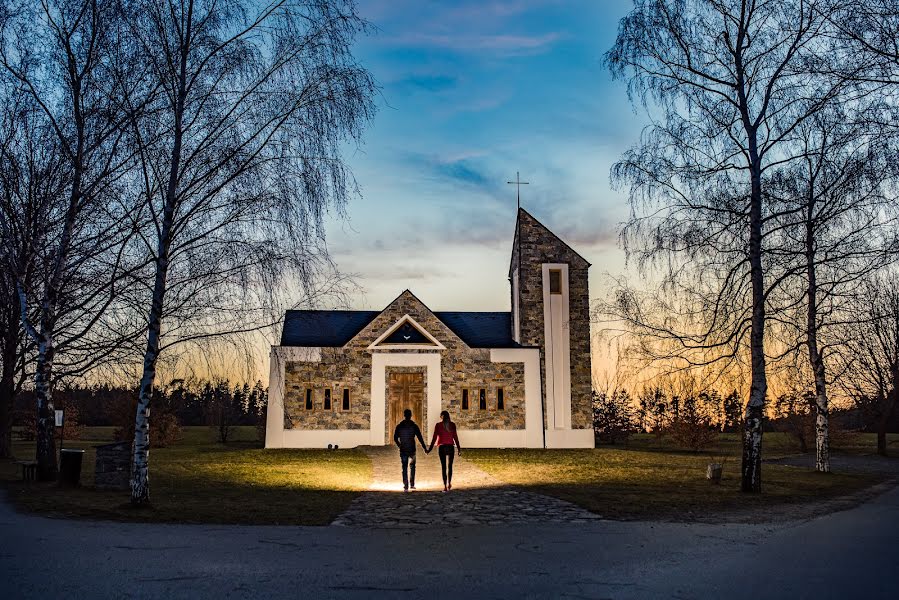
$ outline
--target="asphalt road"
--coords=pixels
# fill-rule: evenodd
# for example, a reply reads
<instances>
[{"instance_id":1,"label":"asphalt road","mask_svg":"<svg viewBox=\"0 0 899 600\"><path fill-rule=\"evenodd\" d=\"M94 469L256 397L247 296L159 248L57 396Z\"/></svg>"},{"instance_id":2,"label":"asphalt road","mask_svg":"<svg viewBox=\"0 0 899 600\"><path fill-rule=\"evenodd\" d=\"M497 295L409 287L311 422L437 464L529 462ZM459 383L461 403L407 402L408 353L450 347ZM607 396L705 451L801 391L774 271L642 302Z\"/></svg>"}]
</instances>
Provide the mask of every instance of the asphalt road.
<instances>
[{"instance_id":1,"label":"asphalt road","mask_svg":"<svg viewBox=\"0 0 899 600\"><path fill-rule=\"evenodd\" d=\"M519 598L526 597L629 598L892 598L899 598L899 487L857 508L802 522L755 525L714 525L599 521L591 523L460 527L417 530L292 527L160 525L56 520L18 514L0 502L0 598L355 598L386 597Z\"/></svg>"}]
</instances>

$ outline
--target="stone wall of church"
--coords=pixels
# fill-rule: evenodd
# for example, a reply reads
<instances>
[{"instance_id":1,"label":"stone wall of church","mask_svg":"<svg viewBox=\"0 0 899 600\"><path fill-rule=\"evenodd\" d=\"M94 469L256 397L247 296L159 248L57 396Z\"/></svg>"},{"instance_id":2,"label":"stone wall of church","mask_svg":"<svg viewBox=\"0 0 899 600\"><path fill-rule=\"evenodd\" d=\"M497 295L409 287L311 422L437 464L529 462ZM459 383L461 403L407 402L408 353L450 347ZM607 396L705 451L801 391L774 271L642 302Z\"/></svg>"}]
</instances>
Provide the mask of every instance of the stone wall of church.
<instances>
[{"instance_id":1,"label":"stone wall of church","mask_svg":"<svg viewBox=\"0 0 899 600\"><path fill-rule=\"evenodd\" d=\"M504 430L525 429L524 363L492 363L489 349L471 349L440 321L411 292L404 292L395 302L376 318L343 348L322 348L321 362L288 362L285 367L285 429L366 429L370 427L371 393L371 367L372 351L367 348L385 331L407 313L445 346L445 350L416 350L412 352L440 352L442 409L450 412L452 418L461 429L483 429ZM340 411L340 401L344 387L350 389L351 411ZM313 390L314 408L310 411L305 410L305 391L308 387ZM324 388L332 388L332 409L323 409ZM487 410L479 409L478 393L481 388L486 390ZM462 389L469 389L469 410L462 410ZM497 410L497 391L503 388L505 409ZM388 367L387 371L420 371L417 367ZM393 352L393 350L376 350L376 352Z\"/></svg>"},{"instance_id":2,"label":"stone wall of church","mask_svg":"<svg viewBox=\"0 0 899 600\"><path fill-rule=\"evenodd\" d=\"M521 345L545 348L543 285L542 263L568 263L570 307L569 316L572 424L572 429L588 429L592 427L592 377L590 347L590 331L588 273L587 263L526 212L521 211L513 250L511 266L516 269L520 260L519 294ZM545 357L541 351L541 373L545 373ZM545 377L542 377L543 393L546 398Z\"/></svg>"},{"instance_id":3,"label":"stone wall of church","mask_svg":"<svg viewBox=\"0 0 899 600\"><path fill-rule=\"evenodd\" d=\"M389 307L353 339L348 345L358 349L368 348L381 334L405 315L409 315L447 348L441 351L441 381L442 409L449 411L453 420L461 429L525 429L524 367L522 363L494 363L490 361L490 351L486 349L471 349L437 318L410 292L406 291ZM487 392L487 410L480 410L475 398L471 398L468 411L461 410L462 388L470 388L470 395L483 387ZM500 386L504 389L505 410L496 409L497 390ZM434 352L429 349L418 352Z\"/></svg>"},{"instance_id":4,"label":"stone wall of church","mask_svg":"<svg viewBox=\"0 0 899 600\"><path fill-rule=\"evenodd\" d=\"M448 348L442 359L442 403L444 410L449 411L452 419L462 429L475 429L512 430L525 429L524 363L494 363L490 361L490 351L481 349ZM486 410L481 409L479 403L479 389L485 389L487 404ZM497 409L498 388L504 389L504 410ZM462 410L463 389L469 389L469 406L468 410Z\"/></svg>"},{"instance_id":5,"label":"stone wall of church","mask_svg":"<svg viewBox=\"0 0 899 600\"><path fill-rule=\"evenodd\" d=\"M284 417L284 428L321 430L338 429L370 429L371 365L370 354L341 348L322 348L321 362L304 362L290 361L285 364ZM350 390L350 410L344 411L341 407L344 387ZM312 389L313 410L305 410L306 389ZM325 389L331 389L331 409L324 409Z\"/></svg>"}]
</instances>

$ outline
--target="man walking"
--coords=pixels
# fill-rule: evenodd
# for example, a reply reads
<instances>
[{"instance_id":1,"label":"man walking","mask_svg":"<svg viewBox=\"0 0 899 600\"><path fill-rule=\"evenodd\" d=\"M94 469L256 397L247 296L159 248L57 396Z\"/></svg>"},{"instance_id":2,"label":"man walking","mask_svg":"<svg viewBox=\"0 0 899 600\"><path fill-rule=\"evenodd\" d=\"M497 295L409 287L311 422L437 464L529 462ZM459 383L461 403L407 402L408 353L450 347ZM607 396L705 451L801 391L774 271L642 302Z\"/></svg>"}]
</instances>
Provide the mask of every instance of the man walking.
<instances>
[{"instance_id":1,"label":"man walking","mask_svg":"<svg viewBox=\"0 0 899 600\"><path fill-rule=\"evenodd\" d=\"M396 426L393 438L395 443L399 447L402 466L402 474L404 489L407 492L410 486L414 491L415 487L416 452L415 439L417 438L423 449L427 453L428 451L425 445L419 426L411 419L413 413L409 408L404 411L404 419Z\"/></svg>"}]
</instances>

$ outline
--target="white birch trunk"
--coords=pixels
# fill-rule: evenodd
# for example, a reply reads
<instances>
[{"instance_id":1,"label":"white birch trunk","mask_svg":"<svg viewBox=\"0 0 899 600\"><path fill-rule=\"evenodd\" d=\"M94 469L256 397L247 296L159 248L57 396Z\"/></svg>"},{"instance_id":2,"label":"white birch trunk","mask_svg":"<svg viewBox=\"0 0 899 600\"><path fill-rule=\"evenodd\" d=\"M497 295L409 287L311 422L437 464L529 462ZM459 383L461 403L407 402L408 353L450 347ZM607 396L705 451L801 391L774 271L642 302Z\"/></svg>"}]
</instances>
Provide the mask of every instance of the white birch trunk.
<instances>
[{"instance_id":1,"label":"white birch trunk","mask_svg":"<svg viewBox=\"0 0 899 600\"><path fill-rule=\"evenodd\" d=\"M752 288L752 308L750 337L751 383L750 394L745 413L742 464L741 491L749 493L761 493L761 473L762 427L767 389L766 360L764 347L765 315L765 301L764 272L762 260L762 209L761 166L757 150L756 132L746 115L744 121L749 138L749 147L751 159L751 185L748 256L750 265L750 276Z\"/></svg>"},{"instance_id":2,"label":"white birch trunk","mask_svg":"<svg viewBox=\"0 0 899 600\"><path fill-rule=\"evenodd\" d=\"M55 431L55 413L50 384L52 377L53 355L53 337L42 330L38 347L38 355L36 363L35 380L35 394L37 415L36 448L36 460L38 464L38 478L43 481L51 481L56 479L58 469L56 456Z\"/></svg>"},{"instance_id":3,"label":"white birch trunk","mask_svg":"<svg viewBox=\"0 0 899 600\"><path fill-rule=\"evenodd\" d=\"M815 389L815 427L816 471L826 473L830 472L830 463L828 409L828 399L826 385L826 374L824 360L821 354L818 339L817 282L814 219L814 196L810 189L806 215L805 252L808 287L807 292L807 342L809 362L814 375Z\"/></svg>"},{"instance_id":4,"label":"white birch trunk","mask_svg":"<svg viewBox=\"0 0 899 600\"><path fill-rule=\"evenodd\" d=\"M131 481L131 503L137 505L148 503L150 499L149 476L149 461L150 439L149 430L150 406L155 378L155 368L159 356L161 324L166 288L166 281L169 262L168 258L171 244L171 234L174 211L174 190L167 198L163 216L163 222L160 231L153 296L148 318L148 338L135 418L135 429ZM178 153L180 161L180 143L176 143ZM173 175L177 168L173 162Z\"/></svg>"},{"instance_id":5,"label":"white birch trunk","mask_svg":"<svg viewBox=\"0 0 899 600\"><path fill-rule=\"evenodd\" d=\"M63 225L53 259L53 268L43 290L41 301L40 332L35 331L27 316L28 310L24 289L19 288L21 318L23 326L37 342L38 350L35 377L35 389L37 416L36 455L39 477L43 479L55 479L58 471L56 459L55 430L55 419L51 388L55 350L54 337L57 324L57 312L60 292L71 247L76 221L81 211L81 206L85 156L85 123L82 104L81 78L75 75L75 64L70 55L68 63L69 74L72 88L68 90L75 130L75 146L71 154L72 181Z\"/></svg>"},{"instance_id":6,"label":"white birch trunk","mask_svg":"<svg viewBox=\"0 0 899 600\"><path fill-rule=\"evenodd\" d=\"M822 393L816 395L816 470L820 472L829 473L831 469L830 464L829 436L828 401L826 393L822 391Z\"/></svg>"},{"instance_id":7,"label":"white birch trunk","mask_svg":"<svg viewBox=\"0 0 899 600\"><path fill-rule=\"evenodd\" d=\"M167 281L179 176L183 134L182 124L186 97L186 78L188 48L182 47L181 54L178 93L174 110L174 136L169 168L169 176L163 210L163 216L159 234L156 261L156 269L152 301L148 317L148 337L135 420L135 429L131 481L131 504L138 505L149 503L150 498L149 475L149 458L150 442L149 429L150 405L155 377L155 369L159 354L161 325ZM184 40L190 40L190 22Z\"/></svg>"},{"instance_id":8,"label":"white birch trunk","mask_svg":"<svg viewBox=\"0 0 899 600\"><path fill-rule=\"evenodd\" d=\"M817 338L817 329L814 325L809 328L808 338L809 358L814 373L815 389L815 409L816 413L815 422L816 471L830 473L829 424L829 410L824 361L818 349ZM814 319L810 302L809 322ZM813 293L810 286L810 295Z\"/></svg>"},{"instance_id":9,"label":"white birch trunk","mask_svg":"<svg viewBox=\"0 0 899 600\"><path fill-rule=\"evenodd\" d=\"M36 333L27 316L27 304L24 293L20 288L21 313L23 325L37 341L38 349L35 376L35 391L37 416L36 457L39 478L43 480L55 480L58 473L55 438L55 418L51 387L55 347L54 338L60 289L64 276L65 267L69 254L75 222L78 215L81 196L83 141L83 129L80 125L80 110L76 108L76 120L78 127L77 150L75 154L73 180L66 214L50 277L45 286L41 304L40 331Z\"/></svg>"}]
</instances>

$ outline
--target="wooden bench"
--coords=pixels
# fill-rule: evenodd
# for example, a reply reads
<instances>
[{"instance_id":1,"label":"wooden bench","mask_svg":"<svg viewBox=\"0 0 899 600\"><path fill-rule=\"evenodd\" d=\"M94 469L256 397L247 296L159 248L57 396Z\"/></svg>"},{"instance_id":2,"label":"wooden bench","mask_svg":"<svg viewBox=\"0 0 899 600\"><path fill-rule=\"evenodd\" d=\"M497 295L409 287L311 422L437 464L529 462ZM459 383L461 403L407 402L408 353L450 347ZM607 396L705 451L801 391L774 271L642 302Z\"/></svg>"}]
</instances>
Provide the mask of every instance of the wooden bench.
<instances>
[{"instance_id":1,"label":"wooden bench","mask_svg":"<svg viewBox=\"0 0 899 600\"><path fill-rule=\"evenodd\" d=\"M37 470L38 462L33 460L31 461L15 461L15 464L21 465L22 469L22 481L33 481L37 479Z\"/></svg>"}]
</instances>

